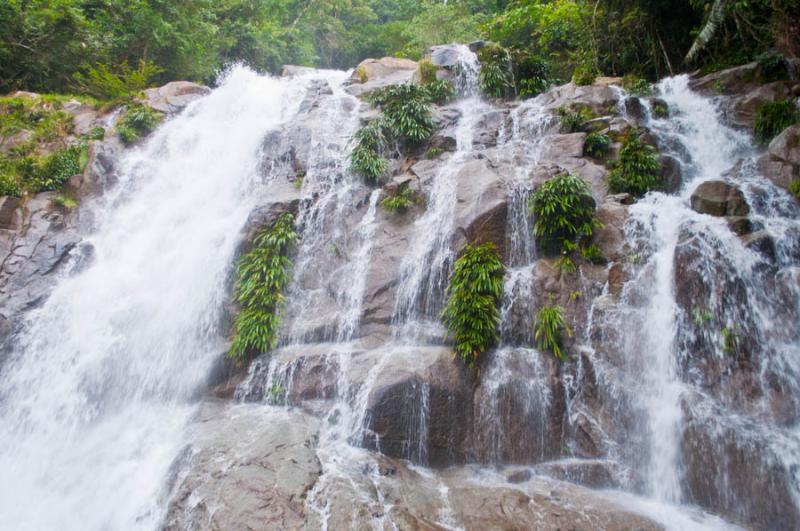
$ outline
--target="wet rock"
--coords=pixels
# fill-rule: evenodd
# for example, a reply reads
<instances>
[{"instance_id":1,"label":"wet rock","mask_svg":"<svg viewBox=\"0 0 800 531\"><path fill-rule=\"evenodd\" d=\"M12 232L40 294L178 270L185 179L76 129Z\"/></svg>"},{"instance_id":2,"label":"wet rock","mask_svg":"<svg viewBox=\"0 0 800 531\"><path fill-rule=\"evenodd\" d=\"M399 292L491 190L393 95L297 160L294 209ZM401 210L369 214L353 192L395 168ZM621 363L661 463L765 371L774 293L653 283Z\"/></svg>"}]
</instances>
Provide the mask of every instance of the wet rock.
<instances>
[{"instance_id":1,"label":"wet rock","mask_svg":"<svg viewBox=\"0 0 800 531\"><path fill-rule=\"evenodd\" d=\"M429 48L428 51L431 63L437 66L449 68L452 68L458 65L460 60L460 53L456 45L438 45Z\"/></svg>"},{"instance_id":2,"label":"wet rock","mask_svg":"<svg viewBox=\"0 0 800 531\"><path fill-rule=\"evenodd\" d=\"M756 62L750 63L719 71L697 78L691 79L689 86L694 90L701 91L711 95L723 93L724 94L742 94L756 89L760 84L756 74L758 66Z\"/></svg>"},{"instance_id":3,"label":"wet rock","mask_svg":"<svg viewBox=\"0 0 800 531\"><path fill-rule=\"evenodd\" d=\"M158 111L170 114L179 112L185 108L191 102L211 92L209 88L198 84L186 81L173 81L161 87L144 90L145 99L145 103L150 107Z\"/></svg>"},{"instance_id":4,"label":"wet rock","mask_svg":"<svg viewBox=\"0 0 800 531\"><path fill-rule=\"evenodd\" d=\"M712 511L757 529L800 529L800 514L794 501L793 478L780 464L780 458L754 433L748 433L743 426L738 430L731 426L720 425L712 416L694 417L700 413L691 413L683 433L681 451L684 456L689 499Z\"/></svg>"},{"instance_id":5,"label":"wet rock","mask_svg":"<svg viewBox=\"0 0 800 531\"><path fill-rule=\"evenodd\" d=\"M754 233L748 234L742 237L742 241L747 248L760 254L771 262L774 262L776 258L776 248L774 239L770 233L766 231L759 231Z\"/></svg>"},{"instance_id":6,"label":"wet rock","mask_svg":"<svg viewBox=\"0 0 800 531\"><path fill-rule=\"evenodd\" d=\"M755 231L758 225L748 218L741 216L726 217L726 221L732 232L740 236L750 234Z\"/></svg>"},{"instance_id":7,"label":"wet rock","mask_svg":"<svg viewBox=\"0 0 800 531\"><path fill-rule=\"evenodd\" d=\"M379 449L385 455L409 459L414 462L438 466L464 462L466 458L465 444L472 414L471 374L464 364L453 358L452 349L445 347L386 347L366 355L359 360L351 377L357 382L363 382L370 367L380 363L381 370L371 387L367 400L366 417L368 421L365 428L370 435L364 441L368 448Z\"/></svg>"},{"instance_id":8,"label":"wet rock","mask_svg":"<svg viewBox=\"0 0 800 531\"><path fill-rule=\"evenodd\" d=\"M597 489L613 488L618 486L610 469L615 466L613 462L601 460L567 459L567 460L544 463L536 467L537 472L562 480Z\"/></svg>"},{"instance_id":9,"label":"wet rock","mask_svg":"<svg viewBox=\"0 0 800 531\"><path fill-rule=\"evenodd\" d=\"M478 121L475 127L473 135L473 145L480 147L492 147L497 145L499 133L507 125L508 119L508 111L504 110L492 111L483 115Z\"/></svg>"},{"instance_id":10,"label":"wet rock","mask_svg":"<svg viewBox=\"0 0 800 531\"><path fill-rule=\"evenodd\" d=\"M529 469L524 469L512 473L507 476L506 479L508 482L514 484L519 483L523 483L530 480L533 476L533 472Z\"/></svg>"},{"instance_id":11,"label":"wet rock","mask_svg":"<svg viewBox=\"0 0 800 531\"><path fill-rule=\"evenodd\" d=\"M300 76L314 73L316 69L312 67L308 67L295 65L285 65L282 67L281 76L284 77L289 77Z\"/></svg>"},{"instance_id":12,"label":"wet rock","mask_svg":"<svg viewBox=\"0 0 800 531\"><path fill-rule=\"evenodd\" d=\"M659 176L664 184L666 192L674 193L681 189L683 182L683 173L682 166L679 160L674 157L667 155L662 155L658 157L659 165Z\"/></svg>"},{"instance_id":13,"label":"wet rock","mask_svg":"<svg viewBox=\"0 0 800 531\"><path fill-rule=\"evenodd\" d=\"M606 196L606 201L599 206L596 212L597 218L602 226L595 229L591 241L598 246L606 259L613 262L622 260L626 254L626 240L624 230L624 226L628 216L627 203L634 198L628 194Z\"/></svg>"},{"instance_id":14,"label":"wet rock","mask_svg":"<svg viewBox=\"0 0 800 531\"><path fill-rule=\"evenodd\" d=\"M378 463L390 461L395 473L386 476L370 473L359 476L353 475L328 482L315 493L328 506L327 523L330 529L367 529L384 526L402 529L432 530L447 527L474 531L490 529L533 529L549 531L572 529L633 529L645 531L663 529L659 524L629 511L588 489L559 481L536 476L514 485L509 484L504 476L468 468L451 468L434 475L418 469L413 469L398 461L381 458ZM318 515L312 513L309 527L319 528ZM376 463L369 468L376 469L388 466Z\"/></svg>"},{"instance_id":15,"label":"wet rock","mask_svg":"<svg viewBox=\"0 0 800 531\"><path fill-rule=\"evenodd\" d=\"M171 494L163 530L269 529L273 528L292 529L302 528L307 517L305 498L322 470L314 449L317 427L314 419L300 412L253 406L229 406L213 402L205 405L194 424L190 428L192 442L183 459L175 464L177 476L181 478Z\"/></svg>"},{"instance_id":16,"label":"wet rock","mask_svg":"<svg viewBox=\"0 0 800 531\"><path fill-rule=\"evenodd\" d=\"M624 102L627 113L631 118L640 123L645 121L649 115L644 105L638 97L628 97Z\"/></svg>"},{"instance_id":17,"label":"wet rock","mask_svg":"<svg viewBox=\"0 0 800 531\"><path fill-rule=\"evenodd\" d=\"M692 209L700 213L707 214L714 216L746 216L749 212L749 208L742 192L738 188L723 181L706 181L699 185L692 195L690 200Z\"/></svg>"},{"instance_id":18,"label":"wet rock","mask_svg":"<svg viewBox=\"0 0 800 531\"><path fill-rule=\"evenodd\" d=\"M787 190L792 181L800 178L800 125L795 125L788 128L772 140L767 153L758 160L758 169L761 174L771 180L775 185Z\"/></svg>"}]
</instances>

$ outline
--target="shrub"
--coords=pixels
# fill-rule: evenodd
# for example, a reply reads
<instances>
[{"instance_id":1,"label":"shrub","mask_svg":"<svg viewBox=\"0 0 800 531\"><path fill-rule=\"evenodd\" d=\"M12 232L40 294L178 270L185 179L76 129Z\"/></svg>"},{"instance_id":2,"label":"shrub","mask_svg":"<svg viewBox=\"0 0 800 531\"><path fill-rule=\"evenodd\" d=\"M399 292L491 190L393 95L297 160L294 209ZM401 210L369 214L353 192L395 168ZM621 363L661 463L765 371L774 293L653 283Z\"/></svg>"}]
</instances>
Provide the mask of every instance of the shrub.
<instances>
[{"instance_id":1,"label":"shrub","mask_svg":"<svg viewBox=\"0 0 800 531\"><path fill-rule=\"evenodd\" d=\"M405 213L409 207L416 203L420 203L416 193L406 185L401 185L394 194L382 200L380 204L386 210L393 213Z\"/></svg>"},{"instance_id":2,"label":"shrub","mask_svg":"<svg viewBox=\"0 0 800 531\"><path fill-rule=\"evenodd\" d=\"M561 126L561 132L565 134L580 132L583 128L583 124L594 117L592 113L588 108L582 107L577 108L573 107L560 107L555 109L555 113L559 119Z\"/></svg>"},{"instance_id":3,"label":"shrub","mask_svg":"<svg viewBox=\"0 0 800 531\"><path fill-rule=\"evenodd\" d=\"M497 329L500 319L499 303L502 297L504 268L494 244L488 243L478 246L467 245L456 262L447 287L448 300L442 315L445 326L454 337L456 354L470 367L475 367L478 357L499 340Z\"/></svg>"},{"instance_id":4,"label":"shrub","mask_svg":"<svg viewBox=\"0 0 800 531\"><path fill-rule=\"evenodd\" d=\"M655 90L652 84L647 81L646 80L634 75L627 75L623 77L622 86L630 95L640 97L651 96L655 94Z\"/></svg>"},{"instance_id":5,"label":"shrub","mask_svg":"<svg viewBox=\"0 0 800 531\"><path fill-rule=\"evenodd\" d=\"M274 348L277 342L277 335L281 320L280 315L283 303L282 291L289 281L292 263L287 255L296 243L297 235L293 227L294 219L293 214L283 213L268 229L257 236L254 241L253 248L238 261L234 291L234 299L243 307L234 322L234 335L228 355L237 360L243 360L253 353L262 353Z\"/></svg>"},{"instance_id":6,"label":"shrub","mask_svg":"<svg viewBox=\"0 0 800 531\"><path fill-rule=\"evenodd\" d=\"M430 147L426 152L424 156L427 159L433 159L437 158L446 151L443 148L439 147Z\"/></svg>"},{"instance_id":7,"label":"shrub","mask_svg":"<svg viewBox=\"0 0 800 531\"><path fill-rule=\"evenodd\" d=\"M84 145L73 145L56 151L37 160L31 160L23 166L23 178L30 189L35 192L55 190L64 184L68 179L82 171L86 161L86 149Z\"/></svg>"},{"instance_id":8,"label":"shrub","mask_svg":"<svg viewBox=\"0 0 800 531\"><path fill-rule=\"evenodd\" d=\"M537 314L535 326L535 333L534 338L537 344L537 348L543 351L549 351L553 353L555 357L561 361L565 361L567 357L566 353L562 350L562 331L567 333L571 338L572 332L564 318L563 309L559 306L550 306L549 305L541 308Z\"/></svg>"},{"instance_id":9,"label":"shrub","mask_svg":"<svg viewBox=\"0 0 800 531\"><path fill-rule=\"evenodd\" d=\"M105 128L97 126L93 128L88 132L86 136L87 140L103 140L105 137Z\"/></svg>"},{"instance_id":10,"label":"shrub","mask_svg":"<svg viewBox=\"0 0 800 531\"><path fill-rule=\"evenodd\" d=\"M495 98L500 98L512 96L514 86L512 72L511 58L509 52L500 46L495 44L490 44L479 50L478 57L481 66L480 68L479 81L481 89L485 95Z\"/></svg>"},{"instance_id":11,"label":"shrub","mask_svg":"<svg viewBox=\"0 0 800 531\"><path fill-rule=\"evenodd\" d=\"M800 121L800 113L794 101L786 99L765 103L757 108L753 126L754 134L757 141L762 144L767 144L776 136L788 127L799 121Z\"/></svg>"},{"instance_id":12,"label":"shrub","mask_svg":"<svg viewBox=\"0 0 800 531\"><path fill-rule=\"evenodd\" d=\"M590 244L592 245L584 246L581 250L581 254L584 259L594 264L598 265L606 263L606 259L599 248L596 244Z\"/></svg>"},{"instance_id":13,"label":"shrub","mask_svg":"<svg viewBox=\"0 0 800 531\"><path fill-rule=\"evenodd\" d=\"M440 80L437 79L428 83L424 87L426 100L437 105L442 105L450 101L455 96L455 89L453 85L450 81L444 79Z\"/></svg>"},{"instance_id":14,"label":"shrub","mask_svg":"<svg viewBox=\"0 0 800 531\"><path fill-rule=\"evenodd\" d=\"M0 160L0 196L8 196L19 197L21 194L21 187L18 178L8 162L4 160Z\"/></svg>"},{"instance_id":15,"label":"shrub","mask_svg":"<svg viewBox=\"0 0 800 531\"><path fill-rule=\"evenodd\" d=\"M595 217L595 203L588 184L578 176L566 172L548 180L533 193L529 201L529 209L535 217L534 233L541 248L547 253L558 252L564 249L565 242L572 243L579 237L591 235L598 223Z\"/></svg>"},{"instance_id":16,"label":"shrub","mask_svg":"<svg viewBox=\"0 0 800 531\"><path fill-rule=\"evenodd\" d=\"M372 92L371 101L383 110L385 126L395 138L414 144L426 140L433 133L434 125L430 108L430 96L424 87L411 84L397 84Z\"/></svg>"},{"instance_id":17,"label":"shrub","mask_svg":"<svg viewBox=\"0 0 800 531\"><path fill-rule=\"evenodd\" d=\"M512 60L517 93L519 97L524 98L535 96L547 90L551 83L551 67L550 63L543 59L531 55L525 52L515 51L512 52Z\"/></svg>"},{"instance_id":18,"label":"shrub","mask_svg":"<svg viewBox=\"0 0 800 531\"><path fill-rule=\"evenodd\" d=\"M598 159L604 158L608 153L611 142L610 136L598 133L589 133L584 142L583 153L588 156Z\"/></svg>"},{"instance_id":19,"label":"shrub","mask_svg":"<svg viewBox=\"0 0 800 531\"><path fill-rule=\"evenodd\" d=\"M154 130L162 119L163 115L144 105L138 104L132 104L127 107L124 113L119 119L117 123L116 128L121 140L126 144L131 144Z\"/></svg>"},{"instance_id":20,"label":"shrub","mask_svg":"<svg viewBox=\"0 0 800 531\"><path fill-rule=\"evenodd\" d=\"M437 74L438 68L428 59L422 59L418 64L418 69L420 81L420 84L425 85L433 82L437 80Z\"/></svg>"},{"instance_id":21,"label":"shrub","mask_svg":"<svg viewBox=\"0 0 800 531\"><path fill-rule=\"evenodd\" d=\"M789 64L785 57L779 53L773 51L766 52L758 56L756 60L759 74L762 81L766 83L777 81L786 80L790 78Z\"/></svg>"},{"instance_id":22,"label":"shrub","mask_svg":"<svg viewBox=\"0 0 800 531\"><path fill-rule=\"evenodd\" d=\"M583 65L579 65L573 72L572 81L575 85L582 86L587 86L591 85L595 82L597 75L595 71L592 67Z\"/></svg>"},{"instance_id":23,"label":"shrub","mask_svg":"<svg viewBox=\"0 0 800 531\"><path fill-rule=\"evenodd\" d=\"M607 181L609 189L614 193L621 193L626 192L638 196L642 195L651 190L660 188L662 184L659 174L659 164L653 147L640 140L638 131L633 130L626 138L620 153L620 158L615 167L609 174Z\"/></svg>"},{"instance_id":24,"label":"shrub","mask_svg":"<svg viewBox=\"0 0 800 531\"><path fill-rule=\"evenodd\" d=\"M389 171L389 161L382 155L386 146L386 141L383 129L383 125L380 120L376 120L361 129L356 134L357 144L350 156L351 172L362 176L369 183L374 183Z\"/></svg>"},{"instance_id":25,"label":"shrub","mask_svg":"<svg viewBox=\"0 0 800 531\"><path fill-rule=\"evenodd\" d=\"M118 101L133 98L136 94L150 86L152 80L164 70L155 64L144 60L139 60L138 68L134 69L125 62L115 69L104 64L99 64L94 68L90 68L85 74L77 73L74 77L78 88L81 92L100 99Z\"/></svg>"}]
</instances>

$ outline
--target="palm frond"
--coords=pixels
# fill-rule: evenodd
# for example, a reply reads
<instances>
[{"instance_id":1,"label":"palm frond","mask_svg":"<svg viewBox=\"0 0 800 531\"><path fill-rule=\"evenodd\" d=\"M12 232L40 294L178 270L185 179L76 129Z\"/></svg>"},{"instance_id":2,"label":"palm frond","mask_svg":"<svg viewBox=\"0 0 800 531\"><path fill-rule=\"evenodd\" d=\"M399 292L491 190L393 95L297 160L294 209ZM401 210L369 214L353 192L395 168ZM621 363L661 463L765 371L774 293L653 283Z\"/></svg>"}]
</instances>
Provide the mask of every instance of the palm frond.
<instances>
[{"instance_id":1,"label":"palm frond","mask_svg":"<svg viewBox=\"0 0 800 531\"><path fill-rule=\"evenodd\" d=\"M686 56L685 61L689 62L693 61L700 52L706 47L713 37L720 26L724 21L727 10L731 0L715 0L710 10L708 19L695 40Z\"/></svg>"}]
</instances>

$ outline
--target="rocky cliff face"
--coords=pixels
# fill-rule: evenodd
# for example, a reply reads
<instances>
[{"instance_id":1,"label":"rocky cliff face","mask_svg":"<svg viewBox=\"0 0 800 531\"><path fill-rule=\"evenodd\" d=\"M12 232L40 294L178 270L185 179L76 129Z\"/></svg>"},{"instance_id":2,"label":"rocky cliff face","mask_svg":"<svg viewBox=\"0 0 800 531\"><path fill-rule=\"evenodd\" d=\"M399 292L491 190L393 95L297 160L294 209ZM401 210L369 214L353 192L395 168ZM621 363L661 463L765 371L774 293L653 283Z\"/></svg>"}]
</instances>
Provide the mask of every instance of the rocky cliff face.
<instances>
[{"instance_id":1,"label":"rocky cliff face","mask_svg":"<svg viewBox=\"0 0 800 531\"><path fill-rule=\"evenodd\" d=\"M375 113L359 98L378 87L412 80L417 66L410 61L366 61L343 90L321 79L310 82L296 120L264 138L259 164L262 193L242 235L244 249L256 231L286 211L296 212L302 239L289 292L281 347L252 361L247 373L222 367L214 378L211 398L191 427L186 450L173 467L165 529L309 528L492 529L659 529L684 517L679 511L670 522L638 505L638 498L622 498L592 489L619 488L675 504L687 502L752 528L792 528L800 525L792 457L799 448L792 431L798 420L795 365L800 257L800 209L782 189L799 175L794 126L774 140L765 154L742 148L735 138L724 168L693 135L692 105L704 105L668 83L661 88L670 117L651 118L652 100L630 97L608 78L586 88L567 84L526 102L487 102L469 98L434 109L438 129L427 145L394 154L391 177L377 189L367 187L347 171L352 134ZM45 296L55 276L79 269L93 254L80 237L92 222L51 207L45 193L22 204L4 198L0 211L5 236L2 284L6 338L26 312ZM454 356L438 320L451 260L466 243L495 242L507 264L501 346L486 355L479 372L468 370ZM574 272L535 252L525 198L536 186L566 169L590 183L601 225L592 238L604 260L577 259ZM608 194L606 179L625 134L638 126L661 154L661 171L669 192L636 202L627 194ZM731 82L718 104L723 116L710 133L739 138L736 128L752 121L753 102L797 93L799 82L735 87ZM565 364L533 348L532 320L538 307L551 303L562 305L575 335L565 342L571 358ZM585 132L563 134L554 112L561 107L585 108L595 116L583 127L614 139L606 162L584 155ZM113 138L92 145L93 158L75 189L95 193L112 180L118 145ZM378 202L403 184L429 199L401 214L381 210ZM175 112L185 103L184 86L172 97L168 86L149 94L154 108ZM453 76L454 57L439 51L441 76ZM717 77L692 80L696 90L712 90ZM708 526L721 523L706 514L690 515ZM652 482L675 480L674 490L662 490ZM676 363L658 366L660 348ZM309 75L308 71L286 68L285 75Z\"/></svg>"}]
</instances>

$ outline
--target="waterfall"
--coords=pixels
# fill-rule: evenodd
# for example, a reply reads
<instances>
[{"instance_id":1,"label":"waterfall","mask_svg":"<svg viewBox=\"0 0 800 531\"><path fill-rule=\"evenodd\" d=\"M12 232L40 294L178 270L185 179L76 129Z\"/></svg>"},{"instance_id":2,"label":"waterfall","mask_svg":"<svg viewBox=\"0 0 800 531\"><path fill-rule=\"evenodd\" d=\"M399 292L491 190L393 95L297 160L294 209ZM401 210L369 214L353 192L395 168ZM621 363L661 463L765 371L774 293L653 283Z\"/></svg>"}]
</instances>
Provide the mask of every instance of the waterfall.
<instances>
[{"instance_id":1,"label":"waterfall","mask_svg":"<svg viewBox=\"0 0 800 531\"><path fill-rule=\"evenodd\" d=\"M454 256L451 241L453 237L458 174L463 165L474 156L473 131L477 120L492 107L481 99L478 83L479 65L476 55L465 46L458 46L459 62L455 69L458 74L456 85L460 98L453 106L460 115L455 133L456 150L436 173L427 200L425 213L415 221L415 236L412 247L401 263L401 275L393 317L395 338L413 342L430 333L431 328L438 329L439 314L450 269Z\"/></svg>"},{"instance_id":2,"label":"waterfall","mask_svg":"<svg viewBox=\"0 0 800 531\"><path fill-rule=\"evenodd\" d=\"M796 270L800 212L793 200L754 171L755 152L749 137L724 125L716 102L690 91L687 75L663 80L658 87L672 114L668 119L649 119L662 150L680 160L685 180L678 194L650 193L631 207L626 232L638 263L635 275L623 291L624 318L615 325L624 328L626 336L622 344L633 385L644 419L645 443L638 453L644 465L643 490L657 500L674 503L689 502L751 518L772 502L758 499L758 481L769 481L774 495L796 496L799 483L796 473L800 448L797 413L800 330L782 316L797 304L798 291L794 285L782 300L779 278ZM740 186L751 208L750 220L764 231L758 235L773 241L776 251L772 258L732 232L725 220L692 211L689 198L701 183L713 180L724 180ZM776 408L774 390L786 396L788 413ZM772 514L775 523L782 517Z\"/></svg>"},{"instance_id":3,"label":"waterfall","mask_svg":"<svg viewBox=\"0 0 800 531\"><path fill-rule=\"evenodd\" d=\"M270 185L258 180L258 153L265 134L292 119L304 94L306 81L262 77L236 66L221 79L220 87L162 126L146 143L129 151L121 163L120 182L105 198L87 206L98 224L84 240L94 248L94 262L84 271L63 278L42 307L30 313L17 347L0 376L0 465L7 477L0 487L0 528L22 530L59 529L152 529L161 521L169 467L181 446L184 426L195 410L193 395L204 385L212 364L227 345L220 333L221 312L226 298L226 283L242 228L259 194Z\"/></svg>"}]
</instances>

